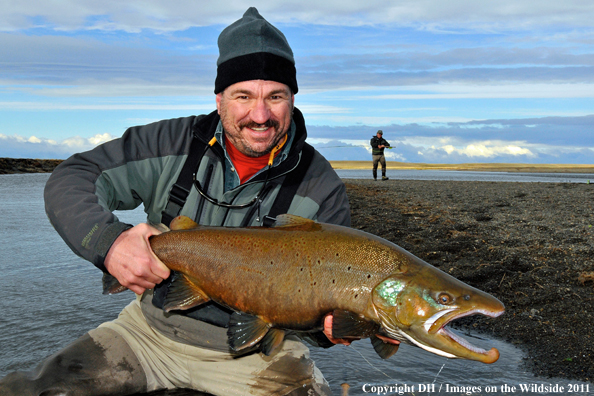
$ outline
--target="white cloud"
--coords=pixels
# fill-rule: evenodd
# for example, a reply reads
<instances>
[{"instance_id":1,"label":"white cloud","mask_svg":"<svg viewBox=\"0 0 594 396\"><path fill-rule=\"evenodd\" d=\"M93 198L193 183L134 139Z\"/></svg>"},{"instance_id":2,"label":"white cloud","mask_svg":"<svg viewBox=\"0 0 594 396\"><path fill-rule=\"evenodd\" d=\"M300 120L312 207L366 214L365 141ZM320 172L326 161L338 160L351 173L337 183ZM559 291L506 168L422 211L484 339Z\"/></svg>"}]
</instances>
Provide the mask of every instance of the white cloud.
<instances>
[{"instance_id":1,"label":"white cloud","mask_svg":"<svg viewBox=\"0 0 594 396\"><path fill-rule=\"evenodd\" d=\"M23 158L53 158L64 159L77 152L86 151L91 149L100 144L116 138L109 134L105 133L86 138L77 136L64 139L60 141L32 136L27 138L22 136L16 135L8 136L10 135L0 134L0 157Z\"/></svg>"},{"instance_id":2,"label":"white cloud","mask_svg":"<svg viewBox=\"0 0 594 396\"><path fill-rule=\"evenodd\" d=\"M533 157L536 155L528 149L515 145L511 145L505 142L499 142L497 143L488 141L479 143L469 144L464 147L458 148L451 145L446 145L438 148L442 149L449 154L454 153L467 156L471 158L477 157L492 158L502 155L523 156L528 156Z\"/></svg>"},{"instance_id":3,"label":"white cloud","mask_svg":"<svg viewBox=\"0 0 594 396\"><path fill-rule=\"evenodd\" d=\"M255 0L251 2L268 19L275 22L311 23L336 25L393 24L415 25L427 30L437 31L447 29L476 29L491 31L509 28L524 29L536 26L556 26L591 27L594 5L591 1L569 0L561 2L554 0L540 0L536 6L532 0L502 0L495 2L478 2L474 0L404 0L396 2L392 0L329 0L322 2L310 0L291 0L287 1ZM135 32L145 29L153 29L163 31L184 30L192 26L201 26L213 24L227 24L239 18L248 6L241 2L214 2L204 3L191 0L129 0L124 2L115 0L95 1L62 0L58 3L39 0L22 0L3 3L3 11L0 15L0 29L8 31L39 26L47 26L65 30L81 29L120 30Z\"/></svg>"},{"instance_id":4,"label":"white cloud","mask_svg":"<svg viewBox=\"0 0 594 396\"><path fill-rule=\"evenodd\" d=\"M0 102L0 107L3 110L19 110L42 111L73 110L95 110L100 111L123 110L175 111L179 110L184 111L212 111L215 107L215 103L214 96L210 94L211 104L193 104L189 103L171 104L164 103L162 104L154 104L142 102L136 103L124 103L120 102L107 104L62 102L61 103L53 102L40 102L36 101L26 102Z\"/></svg>"},{"instance_id":5,"label":"white cloud","mask_svg":"<svg viewBox=\"0 0 594 396\"><path fill-rule=\"evenodd\" d=\"M468 84L454 84L444 83L419 86L409 86L401 88L391 87L390 90L397 93L381 93L374 96L360 96L359 99L375 100L388 99L394 100L413 99L502 99L535 98L541 99L548 98L594 98L594 84L590 83L575 84L561 83L538 83L530 84L526 83L512 84L486 84L482 83ZM384 92L389 89L382 89Z\"/></svg>"},{"instance_id":6,"label":"white cloud","mask_svg":"<svg viewBox=\"0 0 594 396\"><path fill-rule=\"evenodd\" d=\"M328 114L347 113L351 111L351 109L340 107L327 105L309 104L301 104L297 103L295 104L303 113L312 114Z\"/></svg>"},{"instance_id":7,"label":"white cloud","mask_svg":"<svg viewBox=\"0 0 594 396\"><path fill-rule=\"evenodd\" d=\"M87 139L90 143L94 145L98 145L109 141L114 139L114 137L108 133L103 133L105 134L99 134Z\"/></svg>"}]
</instances>

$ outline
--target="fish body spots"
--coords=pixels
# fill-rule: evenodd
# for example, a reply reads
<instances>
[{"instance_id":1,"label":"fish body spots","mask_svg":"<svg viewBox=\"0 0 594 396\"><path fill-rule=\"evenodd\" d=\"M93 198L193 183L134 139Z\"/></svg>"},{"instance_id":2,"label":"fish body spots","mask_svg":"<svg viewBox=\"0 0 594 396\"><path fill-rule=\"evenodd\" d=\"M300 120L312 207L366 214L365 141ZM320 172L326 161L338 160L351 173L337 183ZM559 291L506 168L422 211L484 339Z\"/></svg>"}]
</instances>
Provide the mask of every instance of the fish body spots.
<instances>
[{"instance_id":1,"label":"fish body spots","mask_svg":"<svg viewBox=\"0 0 594 396\"><path fill-rule=\"evenodd\" d=\"M261 271L251 267L245 266L240 266L236 268L240 271L241 271L249 273L254 273L262 276L263 277L267 276L266 275L265 273Z\"/></svg>"}]
</instances>

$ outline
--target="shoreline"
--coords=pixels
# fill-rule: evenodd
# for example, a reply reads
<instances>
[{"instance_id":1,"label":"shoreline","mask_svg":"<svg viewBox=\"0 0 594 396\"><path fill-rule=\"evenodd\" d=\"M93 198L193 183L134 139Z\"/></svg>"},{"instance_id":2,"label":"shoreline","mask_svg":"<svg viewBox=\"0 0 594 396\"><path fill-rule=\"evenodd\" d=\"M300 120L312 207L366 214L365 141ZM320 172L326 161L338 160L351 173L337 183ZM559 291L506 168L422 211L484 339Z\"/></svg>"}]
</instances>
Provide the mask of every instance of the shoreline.
<instances>
[{"instance_id":1,"label":"shoreline","mask_svg":"<svg viewBox=\"0 0 594 396\"><path fill-rule=\"evenodd\" d=\"M410 163L387 161L387 170L435 170L458 171L497 172L515 172L538 173L594 173L594 165L584 164L532 164L510 163L471 163L449 164ZM333 169L348 170L371 170L372 166L371 161L330 161Z\"/></svg>"},{"instance_id":2,"label":"shoreline","mask_svg":"<svg viewBox=\"0 0 594 396\"><path fill-rule=\"evenodd\" d=\"M11 174L34 173L50 173L64 160L40 159L9 158L0 158L0 174Z\"/></svg>"},{"instance_id":3,"label":"shoreline","mask_svg":"<svg viewBox=\"0 0 594 396\"><path fill-rule=\"evenodd\" d=\"M451 164L407 163L402 162L388 161L387 166L387 170L433 170L456 171L497 172L553 173L594 173L594 164L530 164L508 163L473 163ZM1 158L0 159L0 174L37 173L50 173L64 160L52 159ZM371 161L330 161L332 168L339 170L364 170L371 169Z\"/></svg>"}]
</instances>

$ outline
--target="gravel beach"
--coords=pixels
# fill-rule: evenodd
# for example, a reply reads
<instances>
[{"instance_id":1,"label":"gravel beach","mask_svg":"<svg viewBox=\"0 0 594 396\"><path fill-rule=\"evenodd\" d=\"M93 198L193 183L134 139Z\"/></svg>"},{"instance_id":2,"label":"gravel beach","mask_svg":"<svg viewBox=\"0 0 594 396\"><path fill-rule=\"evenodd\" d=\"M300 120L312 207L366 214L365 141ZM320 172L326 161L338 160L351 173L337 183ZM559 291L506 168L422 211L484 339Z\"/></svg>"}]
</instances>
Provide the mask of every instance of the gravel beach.
<instances>
[{"instance_id":1,"label":"gravel beach","mask_svg":"<svg viewBox=\"0 0 594 396\"><path fill-rule=\"evenodd\" d=\"M468 327L491 334L519 346L527 352L526 365L535 375L594 381L594 184L464 182L392 180L382 181L348 179L346 183L352 210L352 226L390 240L426 261L461 280L499 298L506 306L506 314L494 319L477 316L457 320L457 326Z\"/></svg>"}]
</instances>

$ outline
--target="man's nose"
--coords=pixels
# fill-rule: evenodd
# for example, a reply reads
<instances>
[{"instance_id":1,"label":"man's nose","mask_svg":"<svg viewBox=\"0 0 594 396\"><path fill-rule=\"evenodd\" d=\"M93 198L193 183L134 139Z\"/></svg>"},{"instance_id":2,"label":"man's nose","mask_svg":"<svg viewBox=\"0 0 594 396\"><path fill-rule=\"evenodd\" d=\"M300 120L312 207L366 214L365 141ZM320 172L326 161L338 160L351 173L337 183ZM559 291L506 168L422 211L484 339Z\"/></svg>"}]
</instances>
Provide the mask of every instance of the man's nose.
<instances>
[{"instance_id":1,"label":"man's nose","mask_svg":"<svg viewBox=\"0 0 594 396\"><path fill-rule=\"evenodd\" d=\"M260 124L267 122L270 118L270 110L268 104L263 100L257 100L254 104L253 108L251 109L250 116L253 122Z\"/></svg>"}]
</instances>

